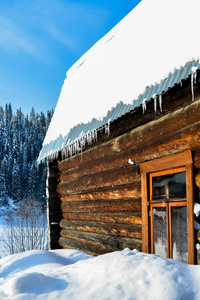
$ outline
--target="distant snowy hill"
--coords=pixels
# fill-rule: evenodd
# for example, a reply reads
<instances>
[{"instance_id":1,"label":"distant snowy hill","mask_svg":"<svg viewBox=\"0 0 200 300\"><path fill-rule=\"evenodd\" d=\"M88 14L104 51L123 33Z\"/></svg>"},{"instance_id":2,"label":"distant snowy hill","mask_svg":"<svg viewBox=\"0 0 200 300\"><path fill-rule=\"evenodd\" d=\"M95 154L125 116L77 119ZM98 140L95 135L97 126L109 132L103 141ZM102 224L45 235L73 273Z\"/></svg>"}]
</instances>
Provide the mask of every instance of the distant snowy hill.
<instances>
[{"instance_id":1,"label":"distant snowy hill","mask_svg":"<svg viewBox=\"0 0 200 300\"><path fill-rule=\"evenodd\" d=\"M11 256L6 257L0 260L0 299L32 300L56 300L54 299L64 300L68 299L73 300L144 300L195 300L199 299L200 291L199 280L200 282L200 266L189 265L172 260L161 258L155 255L141 253L135 250L126 249L123 251L115 252L94 257L82 252L73 250L40 251L34 250Z\"/></svg>"}]
</instances>

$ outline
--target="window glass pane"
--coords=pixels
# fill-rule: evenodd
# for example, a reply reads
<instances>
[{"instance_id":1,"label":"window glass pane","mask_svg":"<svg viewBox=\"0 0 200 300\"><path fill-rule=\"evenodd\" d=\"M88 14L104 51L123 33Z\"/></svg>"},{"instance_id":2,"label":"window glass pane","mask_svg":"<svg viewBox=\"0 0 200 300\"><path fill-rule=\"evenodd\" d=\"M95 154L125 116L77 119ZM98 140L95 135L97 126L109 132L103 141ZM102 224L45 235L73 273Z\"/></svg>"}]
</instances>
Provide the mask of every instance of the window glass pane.
<instances>
[{"instance_id":1,"label":"window glass pane","mask_svg":"<svg viewBox=\"0 0 200 300\"><path fill-rule=\"evenodd\" d=\"M166 258L167 256L167 224L166 211L166 207L153 207L152 212L153 210L153 241L154 253L161 256Z\"/></svg>"},{"instance_id":2,"label":"window glass pane","mask_svg":"<svg viewBox=\"0 0 200 300\"><path fill-rule=\"evenodd\" d=\"M184 172L178 172L180 173L168 174L160 176L152 177L152 200L175 198L181 199L186 198L186 173Z\"/></svg>"},{"instance_id":3,"label":"window glass pane","mask_svg":"<svg viewBox=\"0 0 200 300\"><path fill-rule=\"evenodd\" d=\"M187 239L187 210L186 206L178 207L171 207L171 228L172 234L171 232L172 238L172 258L187 263L188 261Z\"/></svg>"}]
</instances>

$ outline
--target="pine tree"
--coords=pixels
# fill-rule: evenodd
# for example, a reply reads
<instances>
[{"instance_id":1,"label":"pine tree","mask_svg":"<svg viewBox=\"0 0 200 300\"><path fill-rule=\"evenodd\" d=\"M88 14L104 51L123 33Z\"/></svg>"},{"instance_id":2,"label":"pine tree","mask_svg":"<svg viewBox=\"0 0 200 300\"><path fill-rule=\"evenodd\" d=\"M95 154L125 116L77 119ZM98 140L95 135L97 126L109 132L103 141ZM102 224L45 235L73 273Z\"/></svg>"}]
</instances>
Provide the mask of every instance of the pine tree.
<instances>
[{"instance_id":1,"label":"pine tree","mask_svg":"<svg viewBox=\"0 0 200 300\"><path fill-rule=\"evenodd\" d=\"M6 191L6 163L5 159L3 160L2 161L0 167L0 205L3 206L7 206L8 204L8 199Z\"/></svg>"},{"instance_id":2,"label":"pine tree","mask_svg":"<svg viewBox=\"0 0 200 300\"><path fill-rule=\"evenodd\" d=\"M15 202L19 202L24 198L36 196L38 201L39 201L44 205L46 197L46 191L45 187L46 183L46 164L37 165L36 161L40 152L45 135L53 114L53 111L47 111L46 117L44 113L36 114L33 107L30 114L25 116L19 108L14 115L13 113L11 104L6 104L4 109L0 106L0 168L1 166L0 175L0 205L7 202L8 197L12 198Z\"/></svg>"}]
</instances>

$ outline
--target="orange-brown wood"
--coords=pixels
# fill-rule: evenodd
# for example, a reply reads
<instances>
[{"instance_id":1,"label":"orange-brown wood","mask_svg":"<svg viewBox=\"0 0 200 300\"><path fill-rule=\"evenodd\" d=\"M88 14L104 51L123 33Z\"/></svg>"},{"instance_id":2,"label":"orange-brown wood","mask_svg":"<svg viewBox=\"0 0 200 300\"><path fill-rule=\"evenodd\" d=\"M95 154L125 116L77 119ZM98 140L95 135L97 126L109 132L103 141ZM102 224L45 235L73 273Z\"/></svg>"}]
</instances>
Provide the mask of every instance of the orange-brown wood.
<instances>
[{"instance_id":1,"label":"orange-brown wood","mask_svg":"<svg viewBox=\"0 0 200 300\"><path fill-rule=\"evenodd\" d=\"M141 175L142 196L142 251L148 253L149 253L149 231L149 223L148 208L148 204L147 206L148 200L148 175L144 173L144 174Z\"/></svg>"},{"instance_id":2,"label":"orange-brown wood","mask_svg":"<svg viewBox=\"0 0 200 300\"><path fill-rule=\"evenodd\" d=\"M98 222L94 221L76 220L70 220L62 219L60 223L61 228L71 231L94 232L92 233L95 233L104 234L117 236L133 238L137 238L141 239L142 237L142 228L141 224L132 224L110 223Z\"/></svg>"},{"instance_id":3,"label":"orange-brown wood","mask_svg":"<svg viewBox=\"0 0 200 300\"><path fill-rule=\"evenodd\" d=\"M64 202L61 204L61 208L63 212L92 212L124 212L140 212L141 210L141 200L140 198L138 199L130 200L126 200L122 199L111 201L112 200L106 201L94 201L68 202Z\"/></svg>"},{"instance_id":4,"label":"orange-brown wood","mask_svg":"<svg viewBox=\"0 0 200 300\"><path fill-rule=\"evenodd\" d=\"M57 190L60 195L71 194L90 190L94 190L98 188L112 187L126 184L135 183L137 184L140 180L138 175L135 175L131 168L121 168L123 169L116 170L113 172L102 172L94 174L87 175L80 177L80 178L68 181L61 181L58 186ZM139 185L138 188L139 190Z\"/></svg>"},{"instance_id":5,"label":"orange-brown wood","mask_svg":"<svg viewBox=\"0 0 200 300\"><path fill-rule=\"evenodd\" d=\"M73 194L67 194L66 196L62 196L61 199L62 202L71 201L82 201L93 200L91 201L98 200L115 200L123 198L124 199L135 199L139 198L141 193L139 183L138 185L126 184L128 185L116 186L113 190L113 187L110 187L96 190L89 192L91 191L82 191L81 193Z\"/></svg>"},{"instance_id":6,"label":"orange-brown wood","mask_svg":"<svg viewBox=\"0 0 200 300\"><path fill-rule=\"evenodd\" d=\"M186 151L184 152L173 155L170 155L166 157L161 158L157 160L155 159L154 161L146 162L140 164L140 172L141 174L146 173L155 172L167 169L170 169L186 165L187 164L193 163L191 151Z\"/></svg>"},{"instance_id":7,"label":"orange-brown wood","mask_svg":"<svg viewBox=\"0 0 200 300\"><path fill-rule=\"evenodd\" d=\"M86 220L93 221L110 222L118 223L131 224L142 224L141 215L141 213L121 213L119 212L115 214L111 213L100 213L102 212L96 213L81 212L77 213L70 212L66 213L63 213L63 218L67 219L76 220Z\"/></svg>"},{"instance_id":8,"label":"orange-brown wood","mask_svg":"<svg viewBox=\"0 0 200 300\"><path fill-rule=\"evenodd\" d=\"M72 240L76 243L82 243L89 248L92 246L98 248L96 249L101 249L107 252L113 251L122 250L127 247L131 248L132 249L136 248L141 250L141 240L139 239L129 238L116 236L112 236L112 239L110 235L99 234L87 232L73 231L61 230L61 237L68 239L68 240Z\"/></svg>"},{"instance_id":9,"label":"orange-brown wood","mask_svg":"<svg viewBox=\"0 0 200 300\"><path fill-rule=\"evenodd\" d=\"M120 184L125 182L126 184L128 181L133 182L140 182L140 177L138 174L138 166L131 166L124 168L120 168L116 167L116 169L110 171L110 170L103 172L102 171L98 172L94 172L94 171L89 174L82 176L80 171L80 173L79 176L74 176L76 177L70 176L65 172L62 172L61 176L60 174L60 180L63 181L70 181L70 183L72 179L75 180L78 178L88 178L89 181L93 180L94 176L93 174L95 174L95 177L97 181L96 184L97 184L102 181L111 182L113 180L119 181L121 178Z\"/></svg>"},{"instance_id":10,"label":"orange-brown wood","mask_svg":"<svg viewBox=\"0 0 200 300\"><path fill-rule=\"evenodd\" d=\"M187 200L187 226L188 246L188 263L190 264L194 264L195 262L195 252L194 227L194 200L193 181L193 164L189 164L187 165L186 166L186 180Z\"/></svg>"}]
</instances>

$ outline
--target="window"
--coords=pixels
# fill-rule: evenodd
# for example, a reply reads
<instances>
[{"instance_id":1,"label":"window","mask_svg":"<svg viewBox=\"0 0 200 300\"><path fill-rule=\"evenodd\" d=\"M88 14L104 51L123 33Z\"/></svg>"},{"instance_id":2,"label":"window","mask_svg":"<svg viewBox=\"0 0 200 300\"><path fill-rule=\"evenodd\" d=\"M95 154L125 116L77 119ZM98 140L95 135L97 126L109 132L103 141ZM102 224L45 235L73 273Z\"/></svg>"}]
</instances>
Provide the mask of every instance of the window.
<instances>
[{"instance_id":1,"label":"window","mask_svg":"<svg viewBox=\"0 0 200 300\"><path fill-rule=\"evenodd\" d=\"M149 207L151 239L151 252L159 255L163 257L167 257L186 262L188 261L187 238L187 222L186 189L186 167L162 172L149 173L149 177L150 195Z\"/></svg>"},{"instance_id":2,"label":"window","mask_svg":"<svg viewBox=\"0 0 200 300\"><path fill-rule=\"evenodd\" d=\"M140 168L142 183L142 219L143 223L142 236L143 251L146 252L157 254L163 257L173 258L183 262L194 263L194 227L193 204L193 183L192 156L190 151L170 156L141 164Z\"/></svg>"}]
</instances>

